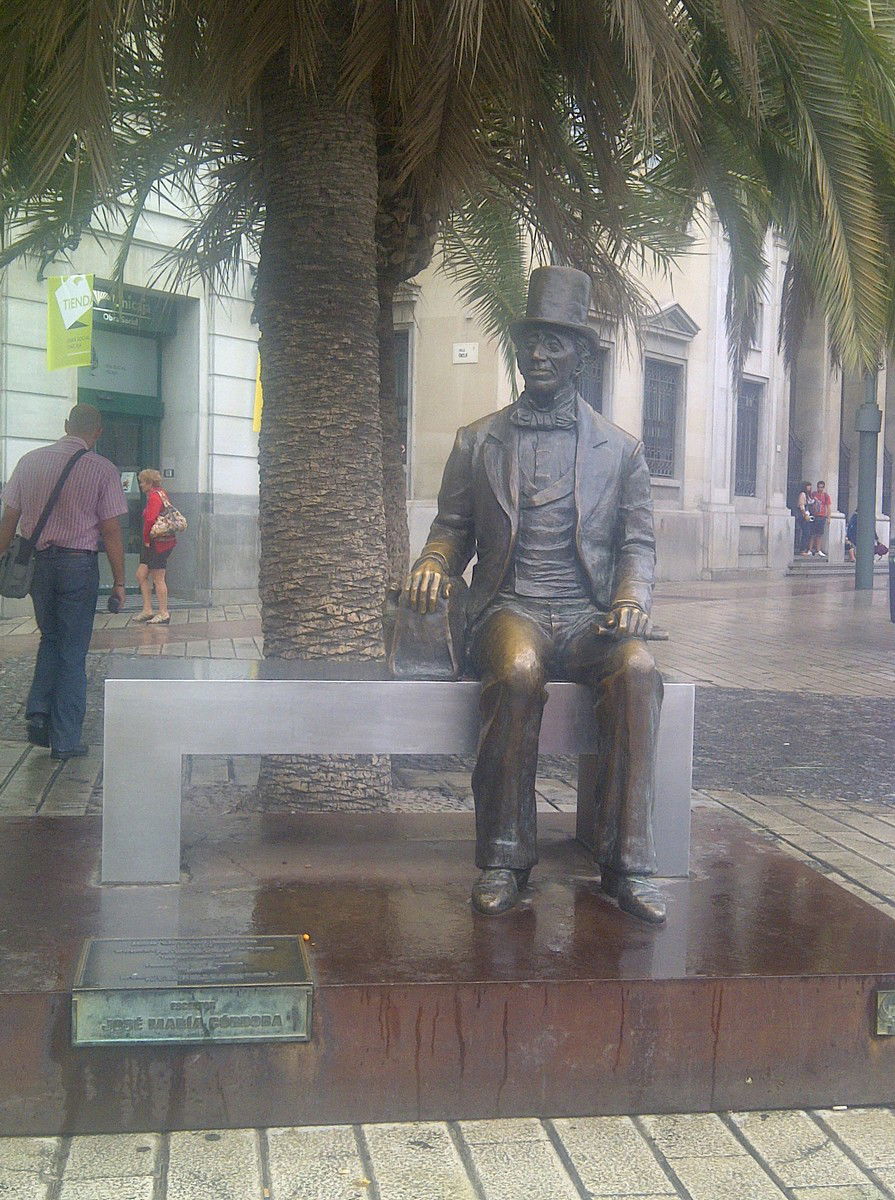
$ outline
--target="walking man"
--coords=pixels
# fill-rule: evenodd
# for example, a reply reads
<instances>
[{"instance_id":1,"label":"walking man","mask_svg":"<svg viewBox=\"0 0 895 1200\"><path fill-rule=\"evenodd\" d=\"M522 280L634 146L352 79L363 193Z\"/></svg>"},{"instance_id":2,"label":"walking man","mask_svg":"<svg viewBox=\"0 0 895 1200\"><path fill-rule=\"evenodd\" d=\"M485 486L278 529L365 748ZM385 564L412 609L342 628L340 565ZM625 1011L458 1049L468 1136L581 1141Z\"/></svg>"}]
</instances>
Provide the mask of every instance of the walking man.
<instances>
[{"instance_id":1,"label":"walking man","mask_svg":"<svg viewBox=\"0 0 895 1200\"><path fill-rule=\"evenodd\" d=\"M88 451L74 464L38 541L31 595L41 636L33 679L26 706L26 734L32 744L51 747L51 758L62 760L85 755L88 747L80 740L86 707L86 657L92 633L99 585L97 550L101 539L112 570L114 594L124 603L124 551L119 517L128 512L119 472L112 462L92 451L102 432L100 412L89 404L77 404L65 424L65 436L53 444L29 452L19 461L2 493L3 511L0 520L0 554L8 548L18 528L25 537L30 536L67 461L79 451Z\"/></svg>"},{"instance_id":2,"label":"walking man","mask_svg":"<svg viewBox=\"0 0 895 1200\"><path fill-rule=\"evenodd\" d=\"M468 603L468 661L482 680L480 744L473 780L480 876L473 888L472 905L482 914L498 914L514 907L537 859L535 783L539 732L549 676L588 684L607 743L602 809L597 836L602 890L630 914L653 924L665 920L665 899L648 878L657 870L652 829L654 771L662 682L643 639L649 634L655 551L649 472L642 443L592 410L576 391L577 375L596 342L588 322L591 278L577 269L550 266L536 269L531 276L526 318L511 327L525 388L518 402L459 431L444 473L435 523L408 580L408 601L418 612L433 611L442 587L477 555Z\"/></svg>"}]
</instances>

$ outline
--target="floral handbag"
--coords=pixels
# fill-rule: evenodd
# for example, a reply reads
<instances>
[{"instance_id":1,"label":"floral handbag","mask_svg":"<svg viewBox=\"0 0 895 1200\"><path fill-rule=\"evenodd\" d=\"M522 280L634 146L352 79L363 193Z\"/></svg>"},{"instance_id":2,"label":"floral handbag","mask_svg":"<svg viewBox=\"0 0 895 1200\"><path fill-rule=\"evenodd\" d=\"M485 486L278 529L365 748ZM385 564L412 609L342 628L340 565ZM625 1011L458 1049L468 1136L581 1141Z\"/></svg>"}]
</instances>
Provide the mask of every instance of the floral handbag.
<instances>
[{"instance_id":1,"label":"floral handbag","mask_svg":"<svg viewBox=\"0 0 895 1200\"><path fill-rule=\"evenodd\" d=\"M166 493L161 491L164 502L161 511L152 526L149 535L151 540L167 540L186 530L187 525L186 517L171 503Z\"/></svg>"}]
</instances>

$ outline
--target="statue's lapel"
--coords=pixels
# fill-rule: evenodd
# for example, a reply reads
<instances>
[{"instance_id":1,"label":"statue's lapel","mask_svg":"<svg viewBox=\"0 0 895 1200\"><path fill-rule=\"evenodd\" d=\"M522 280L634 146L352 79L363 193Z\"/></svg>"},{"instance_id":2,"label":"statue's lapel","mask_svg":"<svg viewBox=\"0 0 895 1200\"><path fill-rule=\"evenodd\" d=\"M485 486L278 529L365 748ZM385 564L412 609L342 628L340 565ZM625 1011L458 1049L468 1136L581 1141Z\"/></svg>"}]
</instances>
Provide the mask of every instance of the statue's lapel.
<instances>
[{"instance_id":1,"label":"statue's lapel","mask_svg":"<svg viewBox=\"0 0 895 1200\"><path fill-rule=\"evenodd\" d=\"M604 421L579 394L577 402L578 432L576 458L575 493L578 524L584 523L601 498L607 484L611 456L605 453L604 449L608 440L604 427Z\"/></svg>"},{"instance_id":2,"label":"statue's lapel","mask_svg":"<svg viewBox=\"0 0 895 1200\"><path fill-rule=\"evenodd\" d=\"M497 501L507 514L514 530L517 524L519 505L519 477L518 428L508 420L508 410L503 410L494 421L484 447L485 464L488 481Z\"/></svg>"}]
</instances>

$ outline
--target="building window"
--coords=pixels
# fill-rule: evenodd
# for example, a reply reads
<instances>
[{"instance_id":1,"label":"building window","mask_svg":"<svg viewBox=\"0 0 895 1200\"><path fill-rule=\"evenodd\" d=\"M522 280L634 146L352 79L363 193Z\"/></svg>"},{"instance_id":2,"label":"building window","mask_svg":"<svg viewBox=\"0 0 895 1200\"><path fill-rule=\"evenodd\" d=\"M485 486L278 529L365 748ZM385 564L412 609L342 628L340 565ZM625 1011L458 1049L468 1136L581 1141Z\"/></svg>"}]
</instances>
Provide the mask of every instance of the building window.
<instances>
[{"instance_id":1,"label":"building window","mask_svg":"<svg viewBox=\"0 0 895 1200\"><path fill-rule=\"evenodd\" d=\"M644 364L643 440L647 462L652 476L675 478L675 452L677 413L682 393L683 365L647 357Z\"/></svg>"},{"instance_id":2,"label":"building window","mask_svg":"<svg viewBox=\"0 0 895 1200\"><path fill-rule=\"evenodd\" d=\"M604 402L604 382L607 350L604 346L593 351L593 355L581 371L578 382L578 389L583 399L596 411L602 413Z\"/></svg>"},{"instance_id":3,"label":"building window","mask_svg":"<svg viewBox=\"0 0 895 1200\"><path fill-rule=\"evenodd\" d=\"M754 380L740 379L737 402L735 461L735 481L734 492L735 496L754 497L757 493L758 442L760 408L764 385Z\"/></svg>"}]
</instances>

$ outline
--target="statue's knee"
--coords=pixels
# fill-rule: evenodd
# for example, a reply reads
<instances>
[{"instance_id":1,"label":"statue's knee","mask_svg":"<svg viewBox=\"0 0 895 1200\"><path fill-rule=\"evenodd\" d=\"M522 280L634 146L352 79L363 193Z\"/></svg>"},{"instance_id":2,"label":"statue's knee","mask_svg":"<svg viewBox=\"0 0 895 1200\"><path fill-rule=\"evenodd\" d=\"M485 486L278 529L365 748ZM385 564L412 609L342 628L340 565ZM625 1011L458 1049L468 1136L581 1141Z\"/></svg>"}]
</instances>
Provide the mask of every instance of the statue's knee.
<instances>
[{"instance_id":1,"label":"statue's knee","mask_svg":"<svg viewBox=\"0 0 895 1200\"><path fill-rule=\"evenodd\" d=\"M499 677L501 683L512 692L521 695L533 695L542 691L545 683L545 674L543 666L537 653L531 646L519 649L504 659L500 666Z\"/></svg>"},{"instance_id":2,"label":"statue's knee","mask_svg":"<svg viewBox=\"0 0 895 1200\"><path fill-rule=\"evenodd\" d=\"M622 644L622 668L625 675L633 683L639 686L656 686L659 681L659 676L653 656L643 643L638 641L631 641Z\"/></svg>"}]
</instances>

